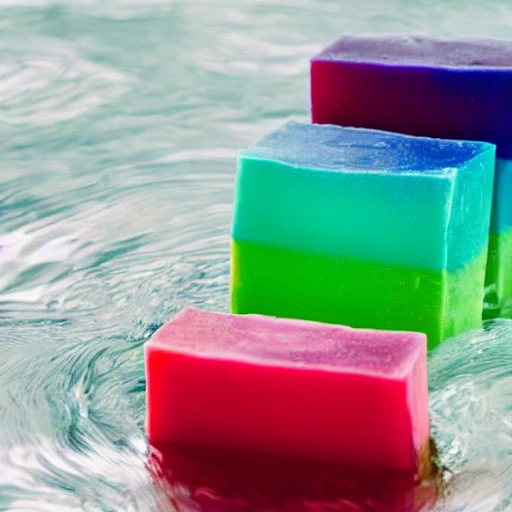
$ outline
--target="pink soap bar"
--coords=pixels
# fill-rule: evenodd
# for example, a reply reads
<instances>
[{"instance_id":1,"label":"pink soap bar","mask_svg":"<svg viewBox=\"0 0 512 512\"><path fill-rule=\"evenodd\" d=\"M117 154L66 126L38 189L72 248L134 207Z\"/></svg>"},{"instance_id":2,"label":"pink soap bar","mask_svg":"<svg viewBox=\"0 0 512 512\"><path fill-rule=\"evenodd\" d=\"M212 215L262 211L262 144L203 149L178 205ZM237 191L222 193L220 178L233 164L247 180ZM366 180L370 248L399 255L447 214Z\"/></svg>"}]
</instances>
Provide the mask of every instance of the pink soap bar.
<instances>
[{"instance_id":1,"label":"pink soap bar","mask_svg":"<svg viewBox=\"0 0 512 512\"><path fill-rule=\"evenodd\" d=\"M249 451L332 462L361 467L417 471L428 449L429 429L425 334L366 330L299 320L280 319L256 315L233 315L186 309L157 331L145 346L149 441L153 445L199 446Z\"/></svg>"}]
</instances>

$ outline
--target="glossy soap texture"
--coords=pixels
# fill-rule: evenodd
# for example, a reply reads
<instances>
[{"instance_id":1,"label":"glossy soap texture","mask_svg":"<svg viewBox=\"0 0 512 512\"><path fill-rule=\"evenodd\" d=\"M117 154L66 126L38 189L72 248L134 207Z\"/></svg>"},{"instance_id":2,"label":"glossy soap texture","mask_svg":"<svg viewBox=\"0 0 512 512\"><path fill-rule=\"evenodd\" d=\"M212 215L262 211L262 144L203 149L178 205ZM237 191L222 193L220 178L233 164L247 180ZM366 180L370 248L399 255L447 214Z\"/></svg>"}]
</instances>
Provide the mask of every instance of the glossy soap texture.
<instances>
[{"instance_id":1,"label":"glossy soap texture","mask_svg":"<svg viewBox=\"0 0 512 512\"><path fill-rule=\"evenodd\" d=\"M429 426L425 336L418 333L371 331L317 323L252 315L233 315L186 309L161 328L145 346L148 407L148 433L151 444L158 447L202 447L237 450L336 463L349 466L415 472L421 468L428 453Z\"/></svg>"},{"instance_id":2,"label":"glossy soap texture","mask_svg":"<svg viewBox=\"0 0 512 512\"><path fill-rule=\"evenodd\" d=\"M512 235L512 203L509 199L512 159L512 41L486 40L464 41L449 41L410 36L395 37L361 38L351 36L341 38L311 60L312 122L388 130L415 135L490 142L497 145L497 162L489 263L487 271L487 305L494 311L501 309L501 313L512 310L512 268L508 241Z\"/></svg>"},{"instance_id":3,"label":"glossy soap texture","mask_svg":"<svg viewBox=\"0 0 512 512\"><path fill-rule=\"evenodd\" d=\"M495 148L492 144L419 138L379 131L289 122L253 147L239 154L233 227L232 290L232 310L236 313L257 313L373 328L426 332L431 348L447 337L478 326L480 322L491 206Z\"/></svg>"}]
</instances>

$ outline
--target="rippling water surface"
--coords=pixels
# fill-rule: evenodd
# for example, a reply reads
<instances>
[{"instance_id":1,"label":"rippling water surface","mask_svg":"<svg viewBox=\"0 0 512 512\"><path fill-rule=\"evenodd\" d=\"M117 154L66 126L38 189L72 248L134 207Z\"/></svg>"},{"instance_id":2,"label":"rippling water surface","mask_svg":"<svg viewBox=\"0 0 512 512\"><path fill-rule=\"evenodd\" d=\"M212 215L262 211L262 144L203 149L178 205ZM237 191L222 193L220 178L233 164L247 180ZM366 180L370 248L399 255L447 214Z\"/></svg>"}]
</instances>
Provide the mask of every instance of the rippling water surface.
<instances>
[{"instance_id":1,"label":"rippling water surface","mask_svg":"<svg viewBox=\"0 0 512 512\"><path fill-rule=\"evenodd\" d=\"M39 0L0 0L0 511L60 511L167 510L173 507L148 472L144 426L145 405L142 345L156 328L186 304L224 311L228 310L229 234L236 149L250 144L288 117L308 120L308 58L342 32L420 31L438 36L512 36L512 5L509 1L403 0L259 0L177 1L153 0L77 0L66 2ZM432 424L443 464L452 469L446 478L450 489L438 510L491 512L512 510L512 323L501 322L448 343L430 359ZM186 510L200 510L191 500Z\"/></svg>"}]
</instances>

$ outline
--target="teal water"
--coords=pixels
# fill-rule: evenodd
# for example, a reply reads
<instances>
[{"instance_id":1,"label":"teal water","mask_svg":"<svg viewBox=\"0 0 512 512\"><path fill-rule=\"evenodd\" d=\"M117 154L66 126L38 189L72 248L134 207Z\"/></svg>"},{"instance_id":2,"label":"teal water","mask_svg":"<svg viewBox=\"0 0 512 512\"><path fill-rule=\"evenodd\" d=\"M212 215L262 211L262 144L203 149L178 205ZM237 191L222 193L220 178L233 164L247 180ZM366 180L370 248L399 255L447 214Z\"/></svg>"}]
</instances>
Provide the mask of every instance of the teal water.
<instances>
[{"instance_id":1,"label":"teal water","mask_svg":"<svg viewBox=\"0 0 512 512\"><path fill-rule=\"evenodd\" d=\"M0 511L136 511L172 510L146 471L145 405L142 345L157 327L185 305L227 311L229 300L229 228L231 219L236 149L251 145L286 119L308 120L308 58L343 32L419 31L442 36L512 35L512 5L509 1L373 0L247 0L243 1L85 0L58 2L39 0L2 0L0 8ZM444 345L431 359L431 404L433 428L443 463L452 469L450 492L438 510L491 512L512 510L512 323L502 322ZM186 510L199 510L191 503Z\"/></svg>"}]
</instances>

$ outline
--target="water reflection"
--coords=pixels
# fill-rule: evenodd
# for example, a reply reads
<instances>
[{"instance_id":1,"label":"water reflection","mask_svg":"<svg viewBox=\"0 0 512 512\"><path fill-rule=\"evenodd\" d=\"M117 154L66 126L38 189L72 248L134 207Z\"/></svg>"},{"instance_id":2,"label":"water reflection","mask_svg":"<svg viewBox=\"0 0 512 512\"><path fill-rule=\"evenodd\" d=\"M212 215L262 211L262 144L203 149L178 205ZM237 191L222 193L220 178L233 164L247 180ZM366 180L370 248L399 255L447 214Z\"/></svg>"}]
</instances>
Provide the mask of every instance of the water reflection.
<instances>
[{"instance_id":1,"label":"water reflection","mask_svg":"<svg viewBox=\"0 0 512 512\"><path fill-rule=\"evenodd\" d=\"M194 451L168 448L152 449L148 465L158 481L164 480L167 485L167 500L180 512L201 510L205 512L264 512L292 511L301 512L419 512L432 509L442 491L440 475L434 475L418 484L411 475L372 473L321 463L286 459L253 454L200 449Z\"/></svg>"}]
</instances>

